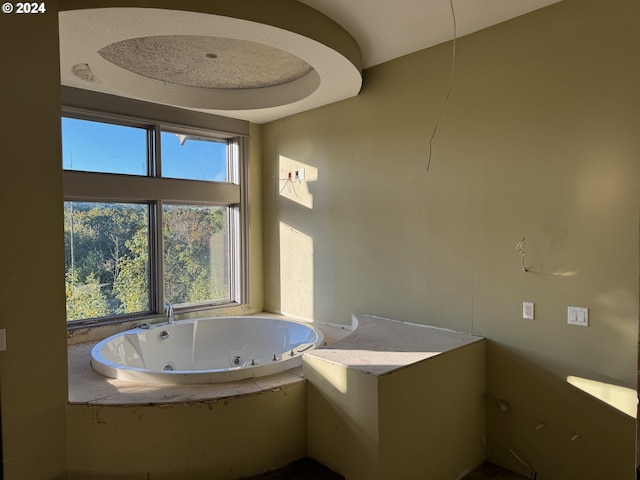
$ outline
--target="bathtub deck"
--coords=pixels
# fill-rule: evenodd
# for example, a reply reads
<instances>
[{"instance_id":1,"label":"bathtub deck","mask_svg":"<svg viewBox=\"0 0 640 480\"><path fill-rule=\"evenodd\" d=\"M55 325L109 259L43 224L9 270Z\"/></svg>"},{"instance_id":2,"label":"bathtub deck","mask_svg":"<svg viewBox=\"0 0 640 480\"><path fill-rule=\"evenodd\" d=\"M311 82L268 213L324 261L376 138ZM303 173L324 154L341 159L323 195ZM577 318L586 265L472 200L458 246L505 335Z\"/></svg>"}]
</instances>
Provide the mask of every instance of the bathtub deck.
<instances>
[{"instance_id":1,"label":"bathtub deck","mask_svg":"<svg viewBox=\"0 0 640 480\"><path fill-rule=\"evenodd\" d=\"M305 380L301 366L278 374L258 378L215 384L175 385L167 385L136 383L124 380L107 378L96 372L90 365L90 351L97 341L68 345L68 399L70 404L121 405L140 405L197 402L256 394L287 387ZM335 327L323 325L319 327L325 335L325 340L332 342L349 334L350 331Z\"/></svg>"},{"instance_id":2,"label":"bathtub deck","mask_svg":"<svg viewBox=\"0 0 640 480\"><path fill-rule=\"evenodd\" d=\"M355 314L354 318L358 321L358 326L352 334L335 341L327 346L318 348L308 353L307 358L318 359L348 368L352 370L375 376L383 376L443 354L448 353L471 344L484 341L483 337L422 325L416 325L363 314Z\"/></svg>"}]
</instances>

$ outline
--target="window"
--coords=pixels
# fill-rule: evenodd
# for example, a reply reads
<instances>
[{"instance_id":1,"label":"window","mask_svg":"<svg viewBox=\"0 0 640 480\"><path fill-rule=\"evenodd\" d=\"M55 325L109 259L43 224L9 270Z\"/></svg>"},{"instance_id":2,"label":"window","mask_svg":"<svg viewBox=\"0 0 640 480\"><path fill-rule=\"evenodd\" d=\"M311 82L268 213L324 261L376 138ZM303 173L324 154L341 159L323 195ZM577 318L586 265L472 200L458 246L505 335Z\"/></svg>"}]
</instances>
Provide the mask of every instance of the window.
<instances>
[{"instance_id":1,"label":"window","mask_svg":"<svg viewBox=\"0 0 640 480\"><path fill-rule=\"evenodd\" d=\"M228 248L228 217L226 208L208 206L174 205L164 204L163 209L163 277L165 298L172 303L180 304L206 301L212 299L229 299Z\"/></svg>"},{"instance_id":2,"label":"window","mask_svg":"<svg viewBox=\"0 0 640 480\"><path fill-rule=\"evenodd\" d=\"M245 138L197 129L144 122L131 118L95 115L71 109L62 118L64 185L64 225L66 257L67 322L72 325L124 320L163 313L165 304L171 303L178 312L241 303L246 293L246 264L244 223L246 206L241 194L246 144Z\"/></svg>"},{"instance_id":3,"label":"window","mask_svg":"<svg viewBox=\"0 0 640 480\"><path fill-rule=\"evenodd\" d=\"M190 136L183 134L164 131L161 134L161 150L163 177L172 178L224 182L228 181L228 173L226 156L227 142L208 138Z\"/></svg>"}]
</instances>

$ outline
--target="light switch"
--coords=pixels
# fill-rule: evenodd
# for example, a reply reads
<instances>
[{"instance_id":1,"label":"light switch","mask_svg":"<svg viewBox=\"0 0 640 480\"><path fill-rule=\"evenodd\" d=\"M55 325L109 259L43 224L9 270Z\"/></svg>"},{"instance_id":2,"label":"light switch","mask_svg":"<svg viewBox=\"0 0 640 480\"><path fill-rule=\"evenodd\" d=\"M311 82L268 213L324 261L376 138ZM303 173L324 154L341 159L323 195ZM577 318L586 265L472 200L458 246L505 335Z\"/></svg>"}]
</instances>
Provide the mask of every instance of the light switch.
<instances>
[{"instance_id":1,"label":"light switch","mask_svg":"<svg viewBox=\"0 0 640 480\"><path fill-rule=\"evenodd\" d=\"M532 302L523 302L523 319L528 319L533 320L534 318L534 303Z\"/></svg>"},{"instance_id":2,"label":"light switch","mask_svg":"<svg viewBox=\"0 0 640 480\"><path fill-rule=\"evenodd\" d=\"M6 338L6 330L7 329L4 328L0 329L0 351L4 351L7 349Z\"/></svg>"},{"instance_id":3,"label":"light switch","mask_svg":"<svg viewBox=\"0 0 640 480\"><path fill-rule=\"evenodd\" d=\"M588 326L588 308L581 307L577 307L569 306L567 316L567 323L573 325L584 326Z\"/></svg>"}]
</instances>

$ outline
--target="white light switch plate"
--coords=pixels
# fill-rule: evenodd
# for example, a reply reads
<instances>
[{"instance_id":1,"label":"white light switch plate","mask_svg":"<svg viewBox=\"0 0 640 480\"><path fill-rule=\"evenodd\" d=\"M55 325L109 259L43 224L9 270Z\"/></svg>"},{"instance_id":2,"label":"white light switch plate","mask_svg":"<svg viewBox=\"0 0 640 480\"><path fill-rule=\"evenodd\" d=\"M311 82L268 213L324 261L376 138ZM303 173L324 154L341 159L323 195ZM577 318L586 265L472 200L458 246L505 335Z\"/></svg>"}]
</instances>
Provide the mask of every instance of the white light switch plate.
<instances>
[{"instance_id":1,"label":"white light switch plate","mask_svg":"<svg viewBox=\"0 0 640 480\"><path fill-rule=\"evenodd\" d=\"M6 338L6 330L7 329L4 328L0 329L0 351L4 351L7 349Z\"/></svg>"},{"instance_id":2,"label":"white light switch plate","mask_svg":"<svg viewBox=\"0 0 640 480\"><path fill-rule=\"evenodd\" d=\"M523 319L528 319L533 320L534 318L534 303L532 302L523 302L523 311L522 315Z\"/></svg>"},{"instance_id":3,"label":"white light switch plate","mask_svg":"<svg viewBox=\"0 0 640 480\"><path fill-rule=\"evenodd\" d=\"M571 325L588 326L588 308L581 307L577 307L569 306L567 312L567 323Z\"/></svg>"}]
</instances>

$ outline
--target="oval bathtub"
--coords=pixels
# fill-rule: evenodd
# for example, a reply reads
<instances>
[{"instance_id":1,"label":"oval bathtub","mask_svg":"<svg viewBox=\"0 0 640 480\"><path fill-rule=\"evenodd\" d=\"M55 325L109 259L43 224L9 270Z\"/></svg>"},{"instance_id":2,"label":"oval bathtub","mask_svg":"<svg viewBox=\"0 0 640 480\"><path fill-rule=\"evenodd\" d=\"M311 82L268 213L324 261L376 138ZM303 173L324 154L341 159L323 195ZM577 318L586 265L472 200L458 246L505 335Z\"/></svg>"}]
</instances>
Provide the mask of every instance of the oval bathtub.
<instances>
[{"instance_id":1,"label":"oval bathtub","mask_svg":"<svg viewBox=\"0 0 640 480\"><path fill-rule=\"evenodd\" d=\"M174 384L220 383L275 374L302 365L301 354L320 345L324 338L322 332L307 323L269 317L239 316L235 317L218 317L179 321L172 325L166 324L154 325L147 329L134 329L111 336L97 343L91 351L91 365L98 372L108 377L145 383Z\"/></svg>"}]
</instances>

